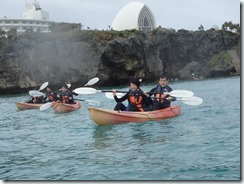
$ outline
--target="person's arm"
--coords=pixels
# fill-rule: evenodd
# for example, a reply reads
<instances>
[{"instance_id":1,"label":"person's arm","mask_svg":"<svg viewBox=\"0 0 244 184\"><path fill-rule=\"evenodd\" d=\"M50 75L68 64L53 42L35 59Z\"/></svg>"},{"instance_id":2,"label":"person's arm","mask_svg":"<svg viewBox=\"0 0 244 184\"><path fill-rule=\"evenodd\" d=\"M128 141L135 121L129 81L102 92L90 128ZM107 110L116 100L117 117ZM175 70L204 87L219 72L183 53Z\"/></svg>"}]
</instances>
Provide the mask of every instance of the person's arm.
<instances>
[{"instance_id":1,"label":"person's arm","mask_svg":"<svg viewBox=\"0 0 244 184\"><path fill-rule=\"evenodd\" d=\"M167 95L166 95L165 99L169 101L175 101L176 99L176 97L170 96L169 94ZM168 86L167 87L168 92L171 92L172 90L172 88Z\"/></svg>"},{"instance_id":2,"label":"person's arm","mask_svg":"<svg viewBox=\"0 0 244 184\"><path fill-rule=\"evenodd\" d=\"M176 97L175 97L168 95L165 97L166 100L171 101L176 101Z\"/></svg>"},{"instance_id":3,"label":"person's arm","mask_svg":"<svg viewBox=\"0 0 244 184\"><path fill-rule=\"evenodd\" d=\"M71 102L75 101L74 100L73 96L73 92L70 92L69 90L68 94L70 103Z\"/></svg>"},{"instance_id":4,"label":"person's arm","mask_svg":"<svg viewBox=\"0 0 244 184\"><path fill-rule=\"evenodd\" d=\"M123 96L120 98L117 97L115 92L114 98L116 102L122 102L128 99L128 93L127 93Z\"/></svg>"},{"instance_id":5,"label":"person's arm","mask_svg":"<svg viewBox=\"0 0 244 184\"><path fill-rule=\"evenodd\" d=\"M156 91L156 88L152 88L149 92L145 92L143 93L146 97L150 97L154 94L151 94Z\"/></svg>"}]
</instances>

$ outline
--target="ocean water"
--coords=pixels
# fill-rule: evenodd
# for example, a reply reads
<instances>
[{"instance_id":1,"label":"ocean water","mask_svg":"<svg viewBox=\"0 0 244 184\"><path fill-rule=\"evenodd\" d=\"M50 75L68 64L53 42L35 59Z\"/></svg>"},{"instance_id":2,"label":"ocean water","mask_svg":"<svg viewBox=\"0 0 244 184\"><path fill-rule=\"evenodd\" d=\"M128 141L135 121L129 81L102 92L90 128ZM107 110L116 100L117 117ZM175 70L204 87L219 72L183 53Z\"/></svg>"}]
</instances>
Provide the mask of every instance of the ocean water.
<instances>
[{"instance_id":1,"label":"ocean water","mask_svg":"<svg viewBox=\"0 0 244 184\"><path fill-rule=\"evenodd\" d=\"M241 180L240 159L240 77L230 77L195 81L171 82L170 86L174 89L182 89L194 91L195 96L201 97L204 101L200 106L192 106L184 104L179 100L171 104L179 104L182 109L182 114L174 118L156 122L134 123L110 126L97 126L93 124L89 116L87 107L92 106L86 102L82 102L82 108L75 112L64 114L55 114L51 108L45 111L33 110L20 111L16 110L15 101L25 101L29 96L25 94L21 95L0 96L0 108L1 112L0 121L0 180L108 180L125 180L129 181L138 180L220 180ZM94 95L79 95L79 99L95 99L102 103L96 107L111 109L116 105L114 101L105 97L104 93L98 93ZM157 84L144 84L141 89L148 90ZM119 89L128 89L126 85Z\"/></svg>"}]
</instances>

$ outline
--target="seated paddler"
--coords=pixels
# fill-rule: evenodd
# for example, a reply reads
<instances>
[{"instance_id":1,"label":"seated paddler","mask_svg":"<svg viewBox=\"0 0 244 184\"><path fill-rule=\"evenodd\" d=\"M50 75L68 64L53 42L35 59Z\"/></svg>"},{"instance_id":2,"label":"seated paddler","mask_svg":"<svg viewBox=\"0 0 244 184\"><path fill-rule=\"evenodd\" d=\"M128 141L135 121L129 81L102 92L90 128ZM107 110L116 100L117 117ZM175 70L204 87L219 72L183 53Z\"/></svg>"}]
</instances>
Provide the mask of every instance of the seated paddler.
<instances>
[{"instance_id":1,"label":"seated paddler","mask_svg":"<svg viewBox=\"0 0 244 184\"><path fill-rule=\"evenodd\" d=\"M113 94L114 98L117 103L114 109L114 110L119 111L141 111L141 112L149 110L150 103L150 99L145 95L144 95L142 90L140 88L140 81L137 79L131 79L130 82L130 87L129 91L125 95L120 98L118 98L116 94L116 90L113 90ZM126 107L122 102L126 101L126 100L128 101L128 105Z\"/></svg>"},{"instance_id":2,"label":"seated paddler","mask_svg":"<svg viewBox=\"0 0 244 184\"><path fill-rule=\"evenodd\" d=\"M69 92L67 85L63 85L61 89L61 90L60 94L57 95L58 99L58 102L69 104L75 104L74 97L73 99L73 94L70 90Z\"/></svg>"}]
</instances>

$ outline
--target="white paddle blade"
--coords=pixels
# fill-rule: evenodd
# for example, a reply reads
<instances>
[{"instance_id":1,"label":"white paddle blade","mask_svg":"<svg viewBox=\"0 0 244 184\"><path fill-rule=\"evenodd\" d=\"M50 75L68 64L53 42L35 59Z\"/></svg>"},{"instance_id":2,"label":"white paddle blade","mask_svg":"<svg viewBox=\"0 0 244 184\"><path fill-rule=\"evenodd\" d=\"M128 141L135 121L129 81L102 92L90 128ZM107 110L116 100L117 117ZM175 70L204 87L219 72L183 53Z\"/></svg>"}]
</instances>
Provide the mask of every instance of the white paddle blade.
<instances>
[{"instance_id":1,"label":"white paddle blade","mask_svg":"<svg viewBox=\"0 0 244 184\"><path fill-rule=\"evenodd\" d=\"M74 91L75 93L80 94L94 94L98 91L96 89L88 87L79 87L81 88L76 88Z\"/></svg>"},{"instance_id":2,"label":"white paddle blade","mask_svg":"<svg viewBox=\"0 0 244 184\"><path fill-rule=\"evenodd\" d=\"M191 96L193 97L185 97L181 99L183 103L188 104L186 105L191 105L195 106L200 105L203 103L203 99L195 96Z\"/></svg>"},{"instance_id":3,"label":"white paddle blade","mask_svg":"<svg viewBox=\"0 0 244 184\"><path fill-rule=\"evenodd\" d=\"M98 79L100 78L96 77L94 78L93 78L87 82L88 83L84 85L86 86L90 86L98 82L100 80Z\"/></svg>"},{"instance_id":4,"label":"white paddle blade","mask_svg":"<svg viewBox=\"0 0 244 184\"><path fill-rule=\"evenodd\" d=\"M185 90L174 90L168 93L164 93L167 94L168 94L177 98L191 97L195 94L191 91Z\"/></svg>"},{"instance_id":5,"label":"white paddle blade","mask_svg":"<svg viewBox=\"0 0 244 184\"><path fill-rule=\"evenodd\" d=\"M52 102L48 102L40 106L40 111L43 111L51 107L52 106Z\"/></svg>"},{"instance_id":6,"label":"white paddle blade","mask_svg":"<svg viewBox=\"0 0 244 184\"><path fill-rule=\"evenodd\" d=\"M107 92L106 91L105 96L110 99L114 99L113 93L111 92ZM121 93L116 93L116 95L119 99L120 98L125 94Z\"/></svg>"},{"instance_id":7,"label":"white paddle blade","mask_svg":"<svg viewBox=\"0 0 244 184\"><path fill-rule=\"evenodd\" d=\"M46 95L45 94L41 92L35 90L31 90L30 92L29 90L29 95L33 97L38 97Z\"/></svg>"},{"instance_id":8,"label":"white paddle blade","mask_svg":"<svg viewBox=\"0 0 244 184\"><path fill-rule=\"evenodd\" d=\"M70 82L68 85L67 83L67 85L68 90L71 86Z\"/></svg>"},{"instance_id":9,"label":"white paddle blade","mask_svg":"<svg viewBox=\"0 0 244 184\"><path fill-rule=\"evenodd\" d=\"M91 105L100 105L100 102L95 100L83 100L86 102L90 104Z\"/></svg>"},{"instance_id":10,"label":"white paddle blade","mask_svg":"<svg viewBox=\"0 0 244 184\"><path fill-rule=\"evenodd\" d=\"M44 89L48 86L48 84L50 83L46 82L42 84L38 91L40 91Z\"/></svg>"}]
</instances>

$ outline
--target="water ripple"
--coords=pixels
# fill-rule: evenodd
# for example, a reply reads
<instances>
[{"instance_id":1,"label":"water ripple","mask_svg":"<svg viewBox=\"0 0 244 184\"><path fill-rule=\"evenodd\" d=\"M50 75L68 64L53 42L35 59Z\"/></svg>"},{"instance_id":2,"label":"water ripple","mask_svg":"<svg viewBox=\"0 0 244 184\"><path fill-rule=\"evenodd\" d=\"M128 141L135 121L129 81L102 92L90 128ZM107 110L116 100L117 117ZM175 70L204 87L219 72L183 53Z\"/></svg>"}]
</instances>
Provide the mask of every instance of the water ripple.
<instances>
[{"instance_id":1,"label":"water ripple","mask_svg":"<svg viewBox=\"0 0 244 184\"><path fill-rule=\"evenodd\" d=\"M54 114L51 108L41 113L39 110L17 111L14 102L27 100L28 95L6 96L0 97L1 108L0 129L1 154L0 161L0 178L4 180L240 180L240 89L240 78L227 78L198 81L175 82L170 85L175 89L186 89L194 91L195 95L204 98L204 103L200 106L188 106L177 101L172 103L181 105L183 114L175 118L157 122L151 122L138 124L134 123L112 126L95 126L89 117L87 108L90 104L82 103L82 108L75 112L67 114ZM103 93L99 93L95 96L91 95L84 95L80 98L100 100L100 107L113 109L114 101L105 98ZM150 89L152 85L146 85L141 88ZM232 100L226 100L230 93L233 97ZM225 87L232 85L231 90Z\"/></svg>"}]
</instances>

